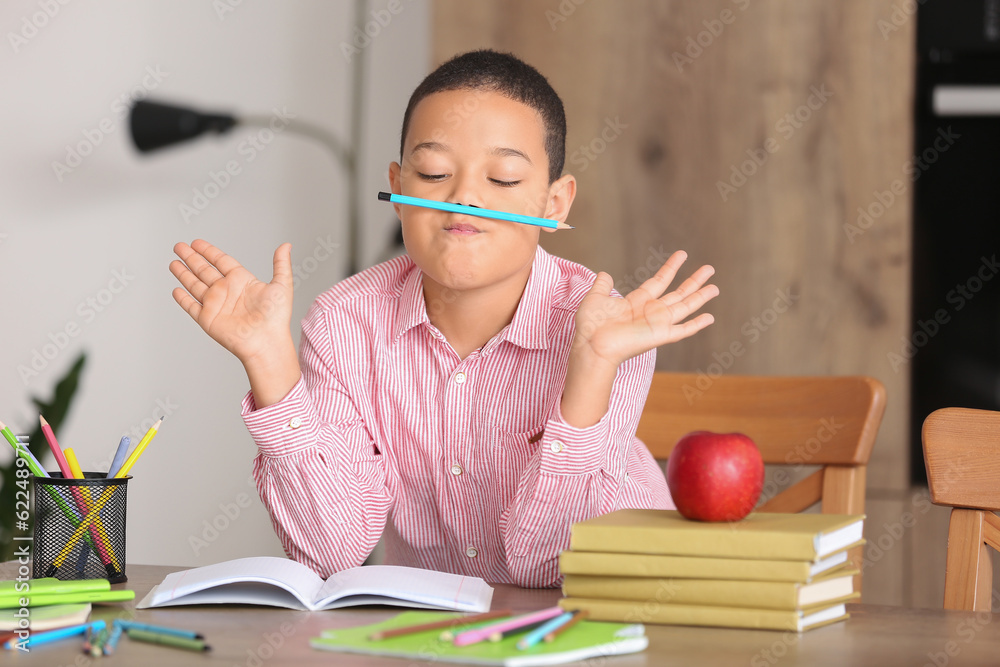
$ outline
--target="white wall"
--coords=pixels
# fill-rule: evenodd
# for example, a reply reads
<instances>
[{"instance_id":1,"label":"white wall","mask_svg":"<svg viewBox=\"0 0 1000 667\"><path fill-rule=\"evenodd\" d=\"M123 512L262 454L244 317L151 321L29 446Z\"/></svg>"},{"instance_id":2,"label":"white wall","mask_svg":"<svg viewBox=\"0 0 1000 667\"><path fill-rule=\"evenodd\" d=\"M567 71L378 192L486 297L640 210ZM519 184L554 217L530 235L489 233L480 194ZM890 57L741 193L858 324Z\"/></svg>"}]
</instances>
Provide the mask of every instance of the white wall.
<instances>
[{"instance_id":1,"label":"white wall","mask_svg":"<svg viewBox=\"0 0 1000 667\"><path fill-rule=\"evenodd\" d=\"M250 162L237 148L252 130L243 129L142 158L131 148L122 102L135 92L156 98L251 114L282 108L345 137L349 110L349 65L341 47L352 38L352 2L307 0L90 0L9 0L0 5L0 133L0 307L5 324L0 339L0 418L17 431L30 431L38 420L28 396L47 396L80 349L89 355L82 386L59 441L75 449L85 470L104 469L123 433L141 434L158 416L168 413L160 432L134 470L129 490L127 558L132 563L199 565L242 556L283 553L248 475L255 449L239 415L239 403L248 387L240 364L199 329L170 297L176 282L168 270L174 242L204 237L242 261L257 277L270 280L272 250L283 241L293 242L293 261L300 262L318 249L318 237L342 244L340 253L316 266L296 291L293 331L315 296L343 277L345 215L343 174L322 146L294 136L279 136ZM394 4L398 10L364 50L370 58L366 133L361 153L365 267L382 259L396 224L391 208L376 201L376 191L386 189L386 168L398 153L399 126L407 98L429 67L429 7L426 0L370 0L368 18ZM232 159L243 169L200 214L185 223L179 209ZM101 140L71 172L57 174L53 162L66 163L68 149L87 142ZM206 532L206 522L225 527L215 535ZM233 513L243 497L253 504ZM100 313L86 303L97 298Z\"/></svg>"}]
</instances>

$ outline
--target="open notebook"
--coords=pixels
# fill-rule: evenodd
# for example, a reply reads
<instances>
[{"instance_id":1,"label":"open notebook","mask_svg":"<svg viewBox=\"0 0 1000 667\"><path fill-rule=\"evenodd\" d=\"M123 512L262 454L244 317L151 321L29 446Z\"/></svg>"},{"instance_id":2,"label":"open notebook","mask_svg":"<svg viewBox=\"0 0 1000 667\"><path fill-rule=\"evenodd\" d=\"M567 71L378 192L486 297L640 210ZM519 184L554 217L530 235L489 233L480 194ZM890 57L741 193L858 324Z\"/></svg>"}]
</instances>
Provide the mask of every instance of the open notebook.
<instances>
[{"instance_id":1,"label":"open notebook","mask_svg":"<svg viewBox=\"0 0 1000 667\"><path fill-rule=\"evenodd\" d=\"M357 567L333 574L325 581L307 567L292 560L273 557L250 557L210 565L170 574L138 604L137 608L203 604L245 604L275 606L305 610L333 609L355 605L378 604L419 608L479 612L489 610L493 592L483 579L408 567L381 565Z\"/></svg>"}]
</instances>

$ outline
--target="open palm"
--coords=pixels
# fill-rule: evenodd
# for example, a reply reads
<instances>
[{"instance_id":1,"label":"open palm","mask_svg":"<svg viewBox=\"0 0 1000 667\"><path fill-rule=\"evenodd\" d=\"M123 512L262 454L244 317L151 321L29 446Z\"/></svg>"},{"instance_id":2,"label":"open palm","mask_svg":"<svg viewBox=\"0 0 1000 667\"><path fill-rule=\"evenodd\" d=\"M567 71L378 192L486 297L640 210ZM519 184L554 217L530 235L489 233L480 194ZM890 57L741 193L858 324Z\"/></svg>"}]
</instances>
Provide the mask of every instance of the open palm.
<instances>
[{"instance_id":1,"label":"open palm","mask_svg":"<svg viewBox=\"0 0 1000 667\"><path fill-rule=\"evenodd\" d=\"M171 262L170 270L185 288L173 289L173 297L207 334L244 362L266 352L269 346L290 336L290 327L293 287L289 244L283 244L275 251L273 263L274 275L271 283L260 281L234 259L205 241L197 240L190 245L183 243L176 244L173 251L182 259Z\"/></svg>"},{"instance_id":2,"label":"open palm","mask_svg":"<svg viewBox=\"0 0 1000 667\"><path fill-rule=\"evenodd\" d=\"M613 280L607 273L599 273L591 289L582 301L576 316L576 336L573 345L583 347L600 359L616 367L626 360L656 347L689 337L712 323L714 319L711 314L703 313L689 320L684 321L720 292L715 285L704 285L715 272L709 265L702 266L674 290L664 294L687 257L683 251L677 251L670 256L657 273L622 299L611 296Z\"/></svg>"}]
</instances>

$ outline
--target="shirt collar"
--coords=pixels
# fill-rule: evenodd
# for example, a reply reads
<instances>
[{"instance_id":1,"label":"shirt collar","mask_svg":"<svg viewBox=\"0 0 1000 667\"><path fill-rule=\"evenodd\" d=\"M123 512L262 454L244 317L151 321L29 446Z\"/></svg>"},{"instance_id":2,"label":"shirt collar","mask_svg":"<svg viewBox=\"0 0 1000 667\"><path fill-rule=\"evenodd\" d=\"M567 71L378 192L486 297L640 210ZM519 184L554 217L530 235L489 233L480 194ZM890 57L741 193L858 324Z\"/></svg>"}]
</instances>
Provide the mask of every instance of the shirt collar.
<instances>
[{"instance_id":1,"label":"shirt collar","mask_svg":"<svg viewBox=\"0 0 1000 667\"><path fill-rule=\"evenodd\" d=\"M551 257L541 246L537 246L528 280L511 323L500 334L497 341L506 340L525 349L548 349L548 329L557 269ZM424 322L430 324L423 293L422 272L414 263L403 282L393 328L393 343L410 329Z\"/></svg>"},{"instance_id":2,"label":"shirt collar","mask_svg":"<svg viewBox=\"0 0 1000 667\"><path fill-rule=\"evenodd\" d=\"M404 280L400 295L395 319L393 327L393 342L395 342L410 329L423 322L429 322L423 294L422 281L422 272L418 266L411 261L411 267Z\"/></svg>"},{"instance_id":3,"label":"shirt collar","mask_svg":"<svg viewBox=\"0 0 1000 667\"><path fill-rule=\"evenodd\" d=\"M548 349L548 334L554 286L557 278L557 271L551 256L542 247L538 245L527 283L513 318L506 330L506 340L523 348L530 349Z\"/></svg>"}]
</instances>

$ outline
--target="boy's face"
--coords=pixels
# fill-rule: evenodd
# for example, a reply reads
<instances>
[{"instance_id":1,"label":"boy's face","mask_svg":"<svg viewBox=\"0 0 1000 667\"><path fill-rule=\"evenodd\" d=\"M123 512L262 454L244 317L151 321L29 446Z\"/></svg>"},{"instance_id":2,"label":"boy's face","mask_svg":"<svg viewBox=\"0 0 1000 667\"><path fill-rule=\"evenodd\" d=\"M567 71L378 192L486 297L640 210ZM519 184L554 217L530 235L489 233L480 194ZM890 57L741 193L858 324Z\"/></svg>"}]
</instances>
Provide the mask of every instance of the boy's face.
<instances>
[{"instance_id":1,"label":"boy's face","mask_svg":"<svg viewBox=\"0 0 1000 667\"><path fill-rule=\"evenodd\" d=\"M548 179L549 164L545 149L545 127L540 114L530 107L494 92L475 90L460 90L435 93L421 100L412 112L401 161L390 166L390 180L393 193L565 221L575 193L575 179L566 174L550 186ZM395 209L401 221L404 241L408 254L428 278L443 287L463 291L501 284L506 281L527 277L537 246L541 227L396 204Z\"/></svg>"}]
</instances>

